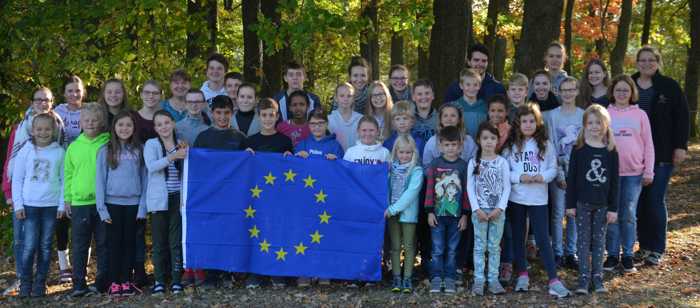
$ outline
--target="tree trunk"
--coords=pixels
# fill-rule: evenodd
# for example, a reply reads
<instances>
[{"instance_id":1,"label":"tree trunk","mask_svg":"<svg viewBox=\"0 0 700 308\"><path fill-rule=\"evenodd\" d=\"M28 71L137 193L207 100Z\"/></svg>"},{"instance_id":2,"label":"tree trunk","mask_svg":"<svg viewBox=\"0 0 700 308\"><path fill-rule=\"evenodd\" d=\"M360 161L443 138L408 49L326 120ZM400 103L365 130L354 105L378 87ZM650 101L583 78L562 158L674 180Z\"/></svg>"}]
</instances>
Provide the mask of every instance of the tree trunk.
<instances>
[{"instance_id":1,"label":"tree trunk","mask_svg":"<svg viewBox=\"0 0 700 308\"><path fill-rule=\"evenodd\" d=\"M429 77L429 55L425 48L421 46L421 47L418 48L418 79L428 79Z\"/></svg>"},{"instance_id":2,"label":"tree trunk","mask_svg":"<svg viewBox=\"0 0 700 308\"><path fill-rule=\"evenodd\" d=\"M466 17L467 23L466 21L467 35L465 49L465 50L469 50L469 46L476 44L473 28L473 17L472 4L472 0L466 0L465 6L466 12Z\"/></svg>"},{"instance_id":3,"label":"tree trunk","mask_svg":"<svg viewBox=\"0 0 700 308\"><path fill-rule=\"evenodd\" d=\"M507 39L501 36L497 36L496 41L495 47L495 51L489 60L489 63L493 63L493 75L496 80L503 80L504 76L506 59L507 53Z\"/></svg>"},{"instance_id":4,"label":"tree trunk","mask_svg":"<svg viewBox=\"0 0 700 308\"><path fill-rule=\"evenodd\" d=\"M564 68L567 72L572 72L572 63L571 65L573 55L572 48L572 21L573 13L575 5L575 0L567 0L566 3L565 24L564 25L565 32L564 36L566 52L566 60Z\"/></svg>"},{"instance_id":5,"label":"tree trunk","mask_svg":"<svg viewBox=\"0 0 700 308\"><path fill-rule=\"evenodd\" d=\"M276 91L281 90L283 81L282 76L283 56L284 50L270 50L269 46L263 42L264 49L263 62L263 72L260 97L265 97L274 95ZM281 14L275 10L279 0L261 0L261 10L263 15L279 28L281 21Z\"/></svg>"},{"instance_id":6,"label":"tree trunk","mask_svg":"<svg viewBox=\"0 0 700 308\"><path fill-rule=\"evenodd\" d=\"M653 0L646 0L645 3L645 7L643 25L643 30L641 38L641 45L647 45L649 42L651 23L652 19L653 5Z\"/></svg>"},{"instance_id":7,"label":"tree trunk","mask_svg":"<svg viewBox=\"0 0 700 308\"><path fill-rule=\"evenodd\" d=\"M615 47L612 50L610 58L611 66L611 72L612 76L616 76L624 72L624 60L627 49L629 38L629 30L631 21L632 9L632 0L623 0L621 8L621 13L620 20L618 24L618 29Z\"/></svg>"},{"instance_id":8,"label":"tree trunk","mask_svg":"<svg viewBox=\"0 0 700 308\"><path fill-rule=\"evenodd\" d=\"M459 72L464 65L465 57L465 48L449 48L449 46L465 46L468 41L467 21L467 4L471 1L465 0L456 0L450 1L438 0L434 0L433 5L434 23L431 30L431 36L429 54L429 78L434 82L436 99L434 105L439 105L442 101L443 96L451 82L458 78Z\"/></svg>"},{"instance_id":9,"label":"tree trunk","mask_svg":"<svg viewBox=\"0 0 700 308\"><path fill-rule=\"evenodd\" d=\"M391 48L390 59L391 65L401 64L405 64L404 55L404 39L401 33L397 32L393 32L391 39Z\"/></svg>"},{"instance_id":10,"label":"tree trunk","mask_svg":"<svg viewBox=\"0 0 700 308\"><path fill-rule=\"evenodd\" d=\"M203 17L204 8L200 0L193 0L191 1L187 1L187 17L189 20L187 23L187 31L186 54L187 62L191 62L195 59L200 58L204 52L202 48L203 44L202 40L204 35L202 31L206 28Z\"/></svg>"},{"instance_id":11,"label":"tree trunk","mask_svg":"<svg viewBox=\"0 0 700 308\"><path fill-rule=\"evenodd\" d=\"M492 73L494 72L496 47L498 20L499 10L501 6L500 2L504 0L490 0L488 3L488 7L486 23L487 36L484 41L485 45L488 47L489 53L491 57L488 66L488 71Z\"/></svg>"},{"instance_id":12,"label":"tree trunk","mask_svg":"<svg viewBox=\"0 0 700 308\"><path fill-rule=\"evenodd\" d=\"M360 43L360 53L369 63L371 71L371 76L372 80L379 80L379 48L378 27L377 0L362 0L362 17L367 18L370 25L361 32Z\"/></svg>"},{"instance_id":13,"label":"tree trunk","mask_svg":"<svg viewBox=\"0 0 700 308\"><path fill-rule=\"evenodd\" d=\"M209 37L207 49L207 53L210 54L217 52L217 37L218 33L217 20L217 8L218 10L217 0L206 0L207 20L207 28L209 32Z\"/></svg>"},{"instance_id":14,"label":"tree trunk","mask_svg":"<svg viewBox=\"0 0 700 308\"><path fill-rule=\"evenodd\" d=\"M251 26L257 23L257 16L260 9L260 0L242 0L242 18L243 26L244 64L243 73L245 81L256 83L260 82L262 57L261 50L261 43L256 34L251 28Z\"/></svg>"},{"instance_id":15,"label":"tree trunk","mask_svg":"<svg viewBox=\"0 0 700 308\"><path fill-rule=\"evenodd\" d=\"M524 13L520 40L516 53L515 65L516 71L529 75L533 73L534 71L543 67L542 59L548 45L551 41L558 40L560 33L560 29L563 5L563 0L525 0L524 5Z\"/></svg>"},{"instance_id":16,"label":"tree trunk","mask_svg":"<svg viewBox=\"0 0 700 308\"><path fill-rule=\"evenodd\" d=\"M693 138L698 137L698 114L697 109L700 98L700 2L696 1L690 1L690 29L691 45L689 51L689 55L686 72L685 81L686 92L690 113L690 133Z\"/></svg>"}]
</instances>

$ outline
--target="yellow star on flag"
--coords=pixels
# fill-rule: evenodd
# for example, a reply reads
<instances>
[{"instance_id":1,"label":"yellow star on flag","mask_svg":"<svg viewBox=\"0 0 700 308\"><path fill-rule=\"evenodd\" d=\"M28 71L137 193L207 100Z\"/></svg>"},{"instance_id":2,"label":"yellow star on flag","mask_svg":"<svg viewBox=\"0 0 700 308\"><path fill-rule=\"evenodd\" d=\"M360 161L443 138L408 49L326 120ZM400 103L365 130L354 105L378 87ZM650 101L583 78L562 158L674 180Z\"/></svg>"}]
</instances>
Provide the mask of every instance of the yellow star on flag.
<instances>
[{"instance_id":1,"label":"yellow star on flag","mask_svg":"<svg viewBox=\"0 0 700 308\"><path fill-rule=\"evenodd\" d=\"M265 181L265 185L266 184L274 185L274 181L276 180L276 177L271 174L273 173L269 172L268 175L264 176Z\"/></svg>"},{"instance_id":2,"label":"yellow star on flag","mask_svg":"<svg viewBox=\"0 0 700 308\"><path fill-rule=\"evenodd\" d=\"M264 238L263 242L259 243L261 253L262 252L269 252L270 243L265 239Z\"/></svg>"},{"instance_id":3,"label":"yellow star on flag","mask_svg":"<svg viewBox=\"0 0 700 308\"><path fill-rule=\"evenodd\" d=\"M292 171L292 169L289 169L287 172L283 173L285 176L285 182L290 182L288 181L294 182L294 180L297 174Z\"/></svg>"},{"instance_id":4,"label":"yellow star on flag","mask_svg":"<svg viewBox=\"0 0 700 308\"><path fill-rule=\"evenodd\" d=\"M314 243L319 243L320 245L320 241L323 236L322 233L321 235L317 229L313 234L310 234L311 238L312 238L311 242Z\"/></svg>"},{"instance_id":5,"label":"yellow star on flag","mask_svg":"<svg viewBox=\"0 0 700 308\"><path fill-rule=\"evenodd\" d=\"M316 202L319 203L325 203L327 195L321 190L320 192L314 195L316 198Z\"/></svg>"},{"instance_id":6,"label":"yellow star on flag","mask_svg":"<svg viewBox=\"0 0 700 308\"><path fill-rule=\"evenodd\" d=\"M250 189L253 198L260 198L260 194L262 191L258 186L257 184L254 188Z\"/></svg>"},{"instance_id":7,"label":"yellow star on flag","mask_svg":"<svg viewBox=\"0 0 700 308\"><path fill-rule=\"evenodd\" d=\"M329 223L329 219L333 216L328 215L328 213L324 210L323 214L319 215L318 215L320 219L320 223L324 223L328 224Z\"/></svg>"},{"instance_id":8,"label":"yellow star on flag","mask_svg":"<svg viewBox=\"0 0 700 308\"><path fill-rule=\"evenodd\" d=\"M277 256L276 255L276 260L280 260L284 261L286 260L286 256L288 252L284 251L284 249L283 248L279 248L281 249L275 252Z\"/></svg>"},{"instance_id":9,"label":"yellow star on flag","mask_svg":"<svg viewBox=\"0 0 700 308\"><path fill-rule=\"evenodd\" d=\"M253 218L255 215L256 210L252 208L252 205L249 205L248 208L244 209L244 211L246 214L246 218Z\"/></svg>"},{"instance_id":10,"label":"yellow star on flag","mask_svg":"<svg viewBox=\"0 0 700 308\"><path fill-rule=\"evenodd\" d=\"M298 243L300 244L294 246L294 247L296 250L296 254L300 254L305 255L305 251L308 247L303 244L303 242Z\"/></svg>"},{"instance_id":11,"label":"yellow star on flag","mask_svg":"<svg viewBox=\"0 0 700 308\"><path fill-rule=\"evenodd\" d=\"M313 186L316 181L316 179L313 179L310 174L309 176L308 174L307 178L304 179L304 183L305 183L304 187L309 187L313 188Z\"/></svg>"},{"instance_id":12,"label":"yellow star on flag","mask_svg":"<svg viewBox=\"0 0 700 308\"><path fill-rule=\"evenodd\" d=\"M250 238L254 238L252 237L258 238L259 236L260 230L256 227L258 226L254 225L253 228L247 230L250 232Z\"/></svg>"}]
</instances>

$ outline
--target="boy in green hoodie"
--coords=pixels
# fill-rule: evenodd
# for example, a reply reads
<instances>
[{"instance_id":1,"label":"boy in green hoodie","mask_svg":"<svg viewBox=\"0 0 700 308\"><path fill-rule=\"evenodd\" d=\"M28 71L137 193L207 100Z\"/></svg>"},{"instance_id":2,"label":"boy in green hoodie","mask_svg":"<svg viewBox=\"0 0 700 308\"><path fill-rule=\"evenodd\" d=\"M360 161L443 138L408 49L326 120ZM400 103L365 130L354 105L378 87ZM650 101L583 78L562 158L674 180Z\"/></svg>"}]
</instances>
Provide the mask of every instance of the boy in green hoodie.
<instances>
[{"instance_id":1,"label":"boy in green hoodie","mask_svg":"<svg viewBox=\"0 0 700 308\"><path fill-rule=\"evenodd\" d=\"M105 109L96 103L88 103L81 108L80 125L82 132L74 142L69 146L65 156L64 169L64 194L66 213L72 220L72 233L71 254L73 290L70 296L79 297L95 291L104 292L108 288L107 273L108 264L106 246L106 227L99 217L96 207L95 181L96 177L96 158L99 148L108 142L109 138L105 125L106 113ZM86 286L86 269L88 258L88 250L93 237L96 243L97 263L97 271L94 289Z\"/></svg>"}]
</instances>

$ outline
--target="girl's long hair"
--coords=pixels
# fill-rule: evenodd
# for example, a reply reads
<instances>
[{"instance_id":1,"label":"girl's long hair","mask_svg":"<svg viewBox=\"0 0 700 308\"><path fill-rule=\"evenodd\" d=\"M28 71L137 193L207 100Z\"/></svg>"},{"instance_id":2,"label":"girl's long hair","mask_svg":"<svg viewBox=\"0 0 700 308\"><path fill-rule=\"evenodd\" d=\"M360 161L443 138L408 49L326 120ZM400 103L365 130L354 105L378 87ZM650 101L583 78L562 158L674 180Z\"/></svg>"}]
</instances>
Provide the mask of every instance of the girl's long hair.
<instances>
[{"instance_id":1,"label":"girl's long hair","mask_svg":"<svg viewBox=\"0 0 700 308\"><path fill-rule=\"evenodd\" d=\"M380 88L384 93L386 101L384 109L385 109L384 116L384 124L383 131L380 132L380 137L387 138L391 135L392 129L391 116L391 112L393 108L393 100L390 92L387 86L383 82L379 81L374 81L369 84L368 92L369 98L368 102L365 107L365 115L375 116L376 112L374 107L372 104L372 96L375 88Z\"/></svg>"},{"instance_id":2,"label":"girl's long hair","mask_svg":"<svg viewBox=\"0 0 700 308\"><path fill-rule=\"evenodd\" d=\"M610 75L603 61L599 59L592 59L587 62L580 80L579 81L579 94L576 99L576 105L584 109L591 105L591 98L593 94L593 88L588 80L588 76L590 73L590 68L594 65L598 65L602 70L604 75L602 83L606 88L610 87ZM607 90L605 95L607 96Z\"/></svg>"},{"instance_id":3,"label":"girl's long hair","mask_svg":"<svg viewBox=\"0 0 700 308\"><path fill-rule=\"evenodd\" d=\"M483 132L487 131L493 134L498 138L499 134L498 129L488 121L484 121L479 125L477 133L475 137L477 146L477 151L475 157L474 156L475 161L474 170L473 174L478 175L480 172L480 164L482 153L482 146L480 143L480 138Z\"/></svg>"},{"instance_id":4,"label":"girl's long hair","mask_svg":"<svg viewBox=\"0 0 700 308\"><path fill-rule=\"evenodd\" d=\"M38 114L32 118L32 127L35 127L37 122L41 120L50 121L52 128L52 135L51 142L59 142L60 130L59 123L57 117L60 119L60 116L59 116L53 112L46 113ZM35 141L32 136L29 140L36 145Z\"/></svg>"},{"instance_id":5,"label":"girl's long hair","mask_svg":"<svg viewBox=\"0 0 700 308\"><path fill-rule=\"evenodd\" d=\"M143 161L143 145L137 133L136 120L132 112L125 110L121 110L115 117L111 125L110 134L111 132L110 140L107 146L107 160L108 166L112 169L116 169L119 164L122 149L121 142L118 137L116 131L118 121L124 118L127 118L131 120L134 127L134 130L132 134L125 143L126 150L137 156L139 164L141 165Z\"/></svg>"},{"instance_id":6,"label":"girl's long hair","mask_svg":"<svg viewBox=\"0 0 700 308\"><path fill-rule=\"evenodd\" d=\"M401 135L397 137L397 138L392 149L391 156L393 161L398 160L398 154L399 148L407 146L411 148L413 152L412 158L410 162L408 167L409 173L414 167L418 165L418 156L419 156L415 140L409 135Z\"/></svg>"},{"instance_id":7,"label":"girl's long hair","mask_svg":"<svg viewBox=\"0 0 700 308\"><path fill-rule=\"evenodd\" d=\"M517 108L516 118L513 122L513 128L511 131L511 135L505 148L511 148L515 146L518 152L522 151L525 140L526 139L521 130L521 117L529 115L533 115L535 119L536 129L532 137L536 142L538 147L539 153L538 155L540 159L544 159L544 155L546 150L548 139L547 131L545 127L542 115L539 107L536 103L530 102L522 105Z\"/></svg>"},{"instance_id":8,"label":"girl's long hair","mask_svg":"<svg viewBox=\"0 0 700 308\"><path fill-rule=\"evenodd\" d=\"M616 147L614 139L614 133L610 125L611 121L609 113L607 109L597 104L593 104L584 111L583 117L583 121L582 125L583 129L580 130L575 146L576 149L579 149L583 147L585 143L585 129L588 119L591 115L596 116L600 120L603 132L603 143L606 144L608 151L613 151Z\"/></svg>"},{"instance_id":9,"label":"girl's long hair","mask_svg":"<svg viewBox=\"0 0 700 308\"><path fill-rule=\"evenodd\" d=\"M105 92L106 90L106 86L111 83L115 83L120 86L123 93L123 97L122 102L120 106L120 111L129 109L128 101L127 96L127 91L126 87L124 83L121 79L110 79L105 81L99 97L97 102L100 104L109 112L108 106L106 102Z\"/></svg>"},{"instance_id":10,"label":"girl's long hair","mask_svg":"<svg viewBox=\"0 0 700 308\"><path fill-rule=\"evenodd\" d=\"M445 103L440 106L438 110L438 117L437 130L436 134L445 127L442 123L441 120L443 114L447 108L451 108L455 109L458 115L459 121L459 122L456 126L462 136L463 135L465 134L465 126L463 116L463 114L458 106L454 104L450 103Z\"/></svg>"}]
</instances>

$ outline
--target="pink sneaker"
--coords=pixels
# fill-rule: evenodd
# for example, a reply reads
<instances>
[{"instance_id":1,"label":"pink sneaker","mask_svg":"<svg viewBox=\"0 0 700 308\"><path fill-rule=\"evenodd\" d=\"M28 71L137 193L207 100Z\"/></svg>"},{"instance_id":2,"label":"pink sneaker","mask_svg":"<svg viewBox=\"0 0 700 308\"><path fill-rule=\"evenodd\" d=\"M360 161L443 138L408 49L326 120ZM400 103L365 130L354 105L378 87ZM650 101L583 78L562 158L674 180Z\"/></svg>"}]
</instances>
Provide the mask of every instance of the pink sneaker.
<instances>
[{"instance_id":1,"label":"pink sneaker","mask_svg":"<svg viewBox=\"0 0 700 308\"><path fill-rule=\"evenodd\" d=\"M118 297L122 296L122 287L121 285L116 283L112 283L108 291L108 294L112 297Z\"/></svg>"}]
</instances>

